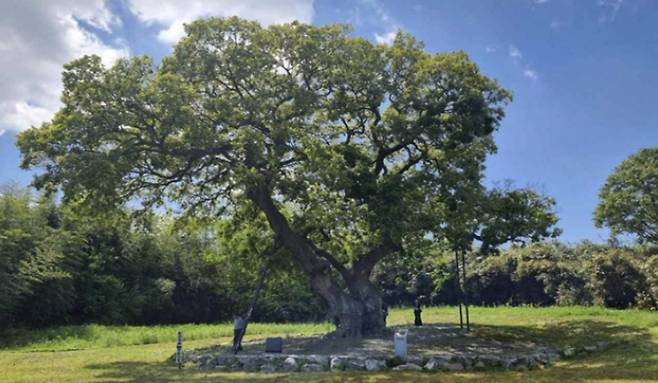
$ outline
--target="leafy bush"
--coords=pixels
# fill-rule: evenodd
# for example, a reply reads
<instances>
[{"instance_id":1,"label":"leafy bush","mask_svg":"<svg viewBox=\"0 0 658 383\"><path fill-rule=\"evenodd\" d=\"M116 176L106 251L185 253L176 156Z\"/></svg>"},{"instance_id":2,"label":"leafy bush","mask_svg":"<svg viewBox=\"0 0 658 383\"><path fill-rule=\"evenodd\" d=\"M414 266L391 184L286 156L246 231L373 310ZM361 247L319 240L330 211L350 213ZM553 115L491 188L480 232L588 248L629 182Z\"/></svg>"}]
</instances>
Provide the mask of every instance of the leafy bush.
<instances>
[{"instance_id":1,"label":"leafy bush","mask_svg":"<svg viewBox=\"0 0 658 383\"><path fill-rule=\"evenodd\" d=\"M585 242L570 247L554 241L534 243L526 247L512 247L499 253L487 255L473 251L467 258L467 289L470 303L481 305L599 305L618 308L636 307L646 309L656 309L658 286L658 255L652 253L654 249L639 246L617 249ZM410 304L419 295L430 288L432 304L454 304L459 300L454 275L454 260L448 252L438 250L433 262L417 263L412 259L403 259L384 263L385 268L378 271L380 285L389 304ZM427 275L435 276L422 291L414 288Z\"/></svg>"}]
</instances>

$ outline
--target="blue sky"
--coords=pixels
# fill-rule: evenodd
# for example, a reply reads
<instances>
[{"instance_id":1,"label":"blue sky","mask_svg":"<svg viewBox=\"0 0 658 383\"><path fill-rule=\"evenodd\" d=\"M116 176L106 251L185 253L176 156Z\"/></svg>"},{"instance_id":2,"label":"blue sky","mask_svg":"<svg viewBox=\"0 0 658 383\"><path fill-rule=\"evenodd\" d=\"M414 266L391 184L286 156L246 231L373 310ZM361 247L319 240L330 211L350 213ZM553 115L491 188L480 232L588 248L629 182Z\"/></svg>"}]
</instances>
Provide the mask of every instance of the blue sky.
<instances>
[{"instance_id":1,"label":"blue sky","mask_svg":"<svg viewBox=\"0 0 658 383\"><path fill-rule=\"evenodd\" d=\"M232 0L210 1L138 0L32 1L0 3L0 33L8 37L0 45L0 134L0 184L11 183L27 185L32 175L18 168L19 154L14 146L16 132L49 118L58 107L59 75L63 63L84 53L98 53L108 64L120 56L147 54L158 59L169 52L172 44L180 37L182 23L198 17L238 15L268 24L296 19L317 24L351 23L355 34L386 43L400 29L410 32L425 43L427 50L434 52L464 50L488 74L514 93L514 100L496 137L499 151L487 161L487 180L489 184L511 178L517 186L532 186L556 198L564 240L573 242L585 239L601 242L606 240L608 232L594 228L592 218L599 189L615 166L640 148L658 145L658 70L658 2L649 0L516 0L390 1Z\"/></svg>"}]
</instances>

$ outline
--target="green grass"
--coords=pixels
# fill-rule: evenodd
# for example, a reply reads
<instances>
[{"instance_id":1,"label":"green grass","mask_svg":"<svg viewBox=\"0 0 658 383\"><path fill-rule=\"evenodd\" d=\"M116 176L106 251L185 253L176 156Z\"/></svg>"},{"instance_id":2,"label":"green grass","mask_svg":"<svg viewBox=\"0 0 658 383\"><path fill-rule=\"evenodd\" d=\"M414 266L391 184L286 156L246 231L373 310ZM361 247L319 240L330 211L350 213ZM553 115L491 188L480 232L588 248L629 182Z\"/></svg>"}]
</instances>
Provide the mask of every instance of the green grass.
<instances>
[{"instance_id":1,"label":"green grass","mask_svg":"<svg viewBox=\"0 0 658 383\"><path fill-rule=\"evenodd\" d=\"M225 323L216 325L200 324L170 325L162 326L112 326L96 325L64 326L55 328L36 330L17 329L5 331L0 342L0 349L16 351L66 351L123 346L142 345L171 342L176 339L177 330L183 332L185 342L189 341L233 337L233 324ZM267 336L274 333L284 336L292 336L306 334L324 333L330 330L330 325L326 323L312 324L268 324L254 323L249 325L249 333L254 336Z\"/></svg>"},{"instance_id":2,"label":"green grass","mask_svg":"<svg viewBox=\"0 0 658 383\"><path fill-rule=\"evenodd\" d=\"M589 382L658 382L658 313L645 311L576 307L535 308L530 307L500 307L496 308L471 308L471 318L476 332L503 340L534 339L562 346L590 344L599 340L608 340L611 346L603 352L586 357L561 362L552 368L523 372L418 373L267 374L249 373L227 373L200 371L189 365L180 371L164 361L175 351L175 333L179 330L184 332L186 349L230 342L231 330L230 324L210 325L151 326L70 326L47 330L27 331L16 330L2 334L0 346L0 364L4 366L2 376L9 382L40 382L44 381L67 382L166 382L170 381L201 382L209 381L228 382L305 382L309 381L334 382ZM326 324L252 324L246 341L272 335L294 336L321 333L331 328ZM422 313L426 323L456 323L456 308L428 308ZM388 321L393 325L412 324L413 316L409 309L392 310Z\"/></svg>"}]
</instances>

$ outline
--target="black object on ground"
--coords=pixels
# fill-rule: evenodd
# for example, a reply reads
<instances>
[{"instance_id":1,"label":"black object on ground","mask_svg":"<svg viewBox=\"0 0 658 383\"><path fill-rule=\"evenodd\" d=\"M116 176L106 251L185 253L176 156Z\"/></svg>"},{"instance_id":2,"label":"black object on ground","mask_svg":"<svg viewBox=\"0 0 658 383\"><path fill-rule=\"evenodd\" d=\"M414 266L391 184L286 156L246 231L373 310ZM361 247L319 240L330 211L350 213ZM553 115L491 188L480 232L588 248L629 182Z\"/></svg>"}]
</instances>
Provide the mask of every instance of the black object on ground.
<instances>
[{"instance_id":1,"label":"black object on ground","mask_svg":"<svg viewBox=\"0 0 658 383\"><path fill-rule=\"evenodd\" d=\"M417 298L414 302L414 325L417 326L422 326L422 322L421 315L422 310L420 306L420 302Z\"/></svg>"},{"instance_id":2,"label":"black object on ground","mask_svg":"<svg viewBox=\"0 0 658 383\"><path fill-rule=\"evenodd\" d=\"M281 353L282 351L282 347L283 341L281 337L269 337L271 338L266 338L265 343L265 352L268 353Z\"/></svg>"}]
</instances>

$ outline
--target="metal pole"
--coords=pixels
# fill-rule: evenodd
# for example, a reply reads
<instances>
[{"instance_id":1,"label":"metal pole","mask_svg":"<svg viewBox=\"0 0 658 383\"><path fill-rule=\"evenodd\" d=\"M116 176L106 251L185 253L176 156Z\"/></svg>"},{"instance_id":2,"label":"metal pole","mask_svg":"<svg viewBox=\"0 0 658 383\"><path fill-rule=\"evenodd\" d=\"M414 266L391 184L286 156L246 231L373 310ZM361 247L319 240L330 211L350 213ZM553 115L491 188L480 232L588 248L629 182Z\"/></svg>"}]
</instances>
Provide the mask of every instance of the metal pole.
<instances>
[{"instance_id":1,"label":"metal pole","mask_svg":"<svg viewBox=\"0 0 658 383\"><path fill-rule=\"evenodd\" d=\"M466 252L462 250L461 252L462 266L462 271L464 287L463 286L464 302L465 307L466 321L467 331L470 331L469 309L468 306L468 294L466 274L466 265L464 253Z\"/></svg>"},{"instance_id":2,"label":"metal pole","mask_svg":"<svg viewBox=\"0 0 658 383\"><path fill-rule=\"evenodd\" d=\"M176 362L179 369L183 368L182 367L183 360L182 347L182 332L178 331L177 334L177 343L176 350L177 348L176 355Z\"/></svg>"},{"instance_id":3,"label":"metal pole","mask_svg":"<svg viewBox=\"0 0 658 383\"><path fill-rule=\"evenodd\" d=\"M455 281L455 285L457 292L457 299L459 307L459 314L460 328L463 328L463 324L462 303L462 299L461 301L462 296L460 279L459 264L459 260L457 251L455 249L455 273L456 277Z\"/></svg>"}]
</instances>

